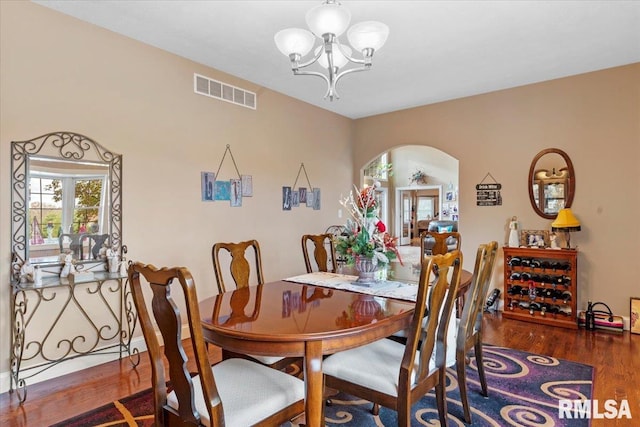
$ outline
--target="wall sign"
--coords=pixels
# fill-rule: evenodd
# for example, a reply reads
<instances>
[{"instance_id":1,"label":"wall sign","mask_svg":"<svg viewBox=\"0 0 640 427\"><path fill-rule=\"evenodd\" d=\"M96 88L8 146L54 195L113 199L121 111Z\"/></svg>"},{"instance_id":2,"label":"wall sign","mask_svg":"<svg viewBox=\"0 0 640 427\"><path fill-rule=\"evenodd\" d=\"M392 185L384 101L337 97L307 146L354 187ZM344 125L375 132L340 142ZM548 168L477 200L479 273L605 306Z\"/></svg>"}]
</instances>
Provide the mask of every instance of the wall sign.
<instances>
[{"instance_id":1,"label":"wall sign","mask_svg":"<svg viewBox=\"0 0 640 427\"><path fill-rule=\"evenodd\" d=\"M301 164L293 186L282 186L282 209L286 211L290 211L292 207L306 206L311 207L315 210L320 210L321 205L320 190L321 189L312 187L304 163ZM303 172L309 187L299 187L296 191L296 186L302 172Z\"/></svg>"},{"instance_id":2,"label":"wall sign","mask_svg":"<svg viewBox=\"0 0 640 427\"><path fill-rule=\"evenodd\" d=\"M497 183L495 179L490 173L487 173L481 182L481 183L476 185L477 201L477 206L497 206L502 205L501 184ZM495 182L491 183L485 183L486 178L489 177Z\"/></svg>"}]
</instances>

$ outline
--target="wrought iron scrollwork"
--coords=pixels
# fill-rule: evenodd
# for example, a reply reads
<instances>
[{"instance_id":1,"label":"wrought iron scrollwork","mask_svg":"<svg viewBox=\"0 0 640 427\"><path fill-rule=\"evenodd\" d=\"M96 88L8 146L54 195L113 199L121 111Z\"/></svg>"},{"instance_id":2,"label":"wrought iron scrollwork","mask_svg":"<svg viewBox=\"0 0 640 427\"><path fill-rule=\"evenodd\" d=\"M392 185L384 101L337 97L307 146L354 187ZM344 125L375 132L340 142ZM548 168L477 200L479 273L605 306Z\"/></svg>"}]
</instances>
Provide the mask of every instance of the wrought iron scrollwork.
<instances>
[{"instance_id":1,"label":"wrought iron scrollwork","mask_svg":"<svg viewBox=\"0 0 640 427\"><path fill-rule=\"evenodd\" d=\"M13 296L13 327L11 357L11 391L16 391L21 402L26 398L26 380L68 359L93 353L108 354L118 354L120 358L127 353L134 368L140 361L139 349L132 347L132 336L137 324L137 314L134 307L128 281L124 276L98 273L94 280L83 283L56 283L41 287L27 286L23 288L18 286ZM44 312L45 308L52 321L44 330L40 323L38 330L30 324ZM73 326L82 332L69 332L62 316L71 311L81 314L74 319ZM91 298L93 309L91 313L87 311L81 301L86 298ZM101 312L102 316L98 316L95 312Z\"/></svg>"},{"instance_id":2,"label":"wrought iron scrollwork","mask_svg":"<svg viewBox=\"0 0 640 427\"><path fill-rule=\"evenodd\" d=\"M117 354L121 359L126 352L135 368L140 360L139 350L132 347L132 337L137 324L137 316L126 276L116 272L107 272L105 259L75 260L78 272L86 274L84 281L77 283L73 275L63 279L59 277L62 266L59 262L41 263L39 267L44 277L38 284L22 282L20 269L26 261L34 261L34 257L29 255L29 178L31 161L56 160L64 162L81 162L108 167L108 223L105 223L111 249L119 253L122 260L127 251L122 242L122 156L112 152L90 138L77 133L63 131L49 133L27 141L13 141L11 148L11 236L12 240L11 283L11 303L10 392L16 392L21 403L27 398L27 380L64 361L88 354Z\"/></svg>"},{"instance_id":3,"label":"wrought iron scrollwork","mask_svg":"<svg viewBox=\"0 0 640 427\"><path fill-rule=\"evenodd\" d=\"M120 250L122 242L122 156L112 152L93 140L81 134L63 131L43 135L27 141L12 141L11 156L11 188L12 250L13 254L12 267L12 275L14 279L18 278L21 265L28 259L28 219L29 159L34 156L38 156L67 161L88 161L102 163L109 166L109 193L108 197L110 221L109 227L110 245Z\"/></svg>"}]
</instances>

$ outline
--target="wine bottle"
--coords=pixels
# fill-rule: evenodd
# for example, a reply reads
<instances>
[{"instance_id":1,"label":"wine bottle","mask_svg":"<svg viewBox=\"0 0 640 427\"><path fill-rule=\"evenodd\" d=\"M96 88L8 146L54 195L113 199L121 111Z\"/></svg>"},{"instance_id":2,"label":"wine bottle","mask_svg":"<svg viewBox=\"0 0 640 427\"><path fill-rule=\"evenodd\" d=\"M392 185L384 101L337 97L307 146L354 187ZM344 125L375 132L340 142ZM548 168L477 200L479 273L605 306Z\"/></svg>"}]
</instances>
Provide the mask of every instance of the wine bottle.
<instances>
[{"instance_id":1,"label":"wine bottle","mask_svg":"<svg viewBox=\"0 0 640 427\"><path fill-rule=\"evenodd\" d=\"M509 265L513 267L514 266L520 266L521 264L521 258L519 257L512 257L508 262Z\"/></svg>"},{"instance_id":2,"label":"wine bottle","mask_svg":"<svg viewBox=\"0 0 640 427\"><path fill-rule=\"evenodd\" d=\"M587 310L585 314L585 328L588 330L595 330L595 315L593 311L593 305L591 301L588 301L588 305Z\"/></svg>"},{"instance_id":3,"label":"wine bottle","mask_svg":"<svg viewBox=\"0 0 640 427\"><path fill-rule=\"evenodd\" d=\"M513 295L520 295L521 289L522 291L522 286L516 285L512 285L508 290L508 294Z\"/></svg>"},{"instance_id":4,"label":"wine bottle","mask_svg":"<svg viewBox=\"0 0 640 427\"><path fill-rule=\"evenodd\" d=\"M559 311L559 306L557 305L552 305L548 308L548 312L554 314L558 313Z\"/></svg>"}]
</instances>

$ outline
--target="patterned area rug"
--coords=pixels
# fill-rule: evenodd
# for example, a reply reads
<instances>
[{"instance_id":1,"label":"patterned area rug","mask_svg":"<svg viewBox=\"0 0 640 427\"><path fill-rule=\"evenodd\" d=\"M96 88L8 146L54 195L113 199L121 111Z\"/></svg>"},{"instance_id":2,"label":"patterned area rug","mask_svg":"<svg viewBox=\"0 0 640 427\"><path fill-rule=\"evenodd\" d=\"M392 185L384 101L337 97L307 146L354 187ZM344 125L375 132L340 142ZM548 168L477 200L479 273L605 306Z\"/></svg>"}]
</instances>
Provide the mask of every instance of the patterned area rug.
<instances>
[{"instance_id":1,"label":"patterned area rug","mask_svg":"<svg viewBox=\"0 0 640 427\"><path fill-rule=\"evenodd\" d=\"M474 357L467 369L468 394L472 410L472 426L478 426L590 426L587 419L558 419L558 400L563 399L589 399L592 395L593 368L589 366L511 349L484 345L485 365L489 387L489 398L481 396ZM151 390L146 390L57 424L52 427L125 426L153 426L153 407ZM325 408L326 426L391 427L397 425L396 412L382 407L379 415L374 417L370 412L372 403L341 393L331 398L333 403ZM464 426L455 370L449 368L447 378L447 400L450 426ZM412 426L439 425L434 393L430 392L414 406Z\"/></svg>"}]
</instances>

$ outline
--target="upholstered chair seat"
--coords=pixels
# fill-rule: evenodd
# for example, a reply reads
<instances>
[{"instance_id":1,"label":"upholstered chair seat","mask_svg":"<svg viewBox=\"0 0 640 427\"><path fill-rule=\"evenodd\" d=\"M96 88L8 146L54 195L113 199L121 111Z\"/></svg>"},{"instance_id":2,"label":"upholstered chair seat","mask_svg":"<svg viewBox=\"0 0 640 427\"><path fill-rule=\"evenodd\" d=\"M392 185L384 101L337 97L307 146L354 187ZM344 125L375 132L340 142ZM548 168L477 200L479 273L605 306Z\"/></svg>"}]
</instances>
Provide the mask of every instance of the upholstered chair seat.
<instances>
[{"instance_id":1,"label":"upholstered chair seat","mask_svg":"<svg viewBox=\"0 0 640 427\"><path fill-rule=\"evenodd\" d=\"M323 365L323 372L327 375L334 376L370 389L379 391L388 395L397 397L398 393L400 365L405 351L405 345L392 340L384 339L366 345L342 352L335 358L328 358ZM418 350L410 380L412 387L416 385L415 377L418 367L420 353ZM435 359L433 356L429 363L429 376L436 371ZM355 365L359 365L358 371L351 368ZM455 346L454 348L454 364L455 362Z\"/></svg>"},{"instance_id":2,"label":"upholstered chair seat","mask_svg":"<svg viewBox=\"0 0 640 427\"><path fill-rule=\"evenodd\" d=\"M264 414L275 413L287 407L304 398L305 392L304 383L294 376L283 376L281 372L245 359L233 358L220 362L212 367L220 398L224 405L224 415L226 427L243 427L255 425L264 418ZM200 415L200 420L203 425L211 426L199 376L194 376L193 381L193 386L195 405L196 409ZM178 400L174 391L167 395L167 405L178 411Z\"/></svg>"}]
</instances>

